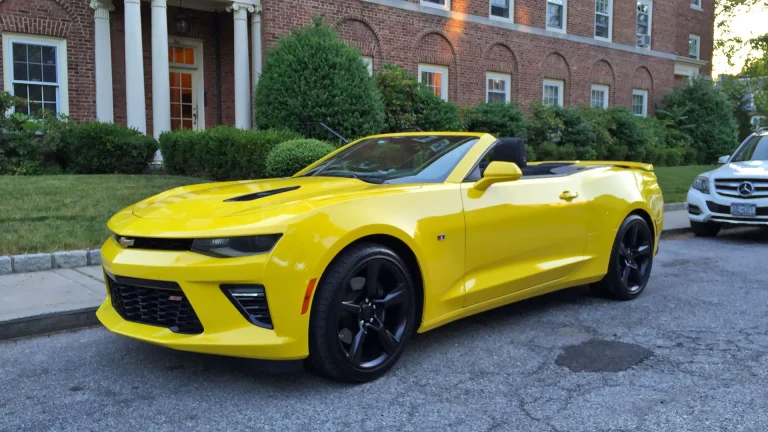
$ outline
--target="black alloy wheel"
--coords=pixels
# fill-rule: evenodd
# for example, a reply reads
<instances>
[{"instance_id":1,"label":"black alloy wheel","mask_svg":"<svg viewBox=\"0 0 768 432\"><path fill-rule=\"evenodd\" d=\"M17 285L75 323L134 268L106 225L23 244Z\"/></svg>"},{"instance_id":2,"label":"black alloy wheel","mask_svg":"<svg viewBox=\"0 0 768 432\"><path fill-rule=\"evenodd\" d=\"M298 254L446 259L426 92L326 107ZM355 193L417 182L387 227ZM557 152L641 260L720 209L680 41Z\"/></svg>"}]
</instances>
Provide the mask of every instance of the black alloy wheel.
<instances>
[{"instance_id":1,"label":"black alloy wheel","mask_svg":"<svg viewBox=\"0 0 768 432\"><path fill-rule=\"evenodd\" d=\"M592 285L592 289L599 295L620 300L630 300L639 296L645 288L649 280L652 268L654 251L654 237L651 230L646 221L641 216L631 215L624 220L619 230L614 244L607 274L601 281Z\"/></svg>"},{"instance_id":2,"label":"black alloy wheel","mask_svg":"<svg viewBox=\"0 0 768 432\"><path fill-rule=\"evenodd\" d=\"M314 369L338 380L353 382L371 381L382 375L394 365L413 331L415 312L415 298L412 281L407 266L394 252L383 246L370 244L353 247L337 258L322 279L313 303L310 327L310 361Z\"/></svg>"}]
</instances>

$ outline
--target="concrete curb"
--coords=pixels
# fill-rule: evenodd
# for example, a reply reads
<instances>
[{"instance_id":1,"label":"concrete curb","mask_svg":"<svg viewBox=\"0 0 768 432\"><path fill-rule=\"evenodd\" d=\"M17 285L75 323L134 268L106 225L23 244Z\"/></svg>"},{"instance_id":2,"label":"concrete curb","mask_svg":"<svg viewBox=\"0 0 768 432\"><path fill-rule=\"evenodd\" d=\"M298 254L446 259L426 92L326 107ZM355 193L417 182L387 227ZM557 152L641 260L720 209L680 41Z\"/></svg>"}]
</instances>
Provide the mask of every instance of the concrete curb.
<instances>
[{"instance_id":1,"label":"concrete curb","mask_svg":"<svg viewBox=\"0 0 768 432\"><path fill-rule=\"evenodd\" d=\"M61 268L72 268L88 266L95 266L101 264L99 249L91 249L89 250L61 251L49 253L29 254L24 254L8 256L0 256L0 275L35 272Z\"/></svg>"},{"instance_id":2,"label":"concrete curb","mask_svg":"<svg viewBox=\"0 0 768 432\"><path fill-rule=\"evenodd\" d=\"M100 324L95 314L97 307L90 307L77 310L60 312L21 318L0 322L0 341L40 335L61 331L77 329L87 327L95 326Z\"/></svg>"},{"instance_id":3,"label":"concrete curb","mask_svg":"<svg viewBox=\"0 0 768 432\"><path fill-rule=\"evenodd\" d=\"M663 230L661 234L660 238L663 239L670 237L675 236L691 233L692 229L689 227L686 227L682 228L678 228L666 230Z\"/></svg>"},{"instance_id":4,"label":"concrete curb","mask_svg":"<svg viewBox=\"0 0 768 432\"><path fill-rule=\"evenodd\" d=\"M688 209L688 205L687 201L682 203L669 203L664 205L664 212L679 211Z\"/></svg>"}]
</instances>

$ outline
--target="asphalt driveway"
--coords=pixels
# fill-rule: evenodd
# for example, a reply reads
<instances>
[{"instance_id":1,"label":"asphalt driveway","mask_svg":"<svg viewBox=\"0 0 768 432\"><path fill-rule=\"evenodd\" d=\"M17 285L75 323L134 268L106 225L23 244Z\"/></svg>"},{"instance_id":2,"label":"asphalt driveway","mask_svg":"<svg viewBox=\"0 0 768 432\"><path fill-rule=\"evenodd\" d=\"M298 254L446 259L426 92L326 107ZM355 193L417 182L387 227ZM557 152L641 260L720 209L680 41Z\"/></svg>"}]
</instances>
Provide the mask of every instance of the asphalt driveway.
<instances>
[{"instance_id":1,"label":"asphalt driveway","mask_svg":"<svg viewBox=\"0 0 768 432\"><path fill-rule=\"evenodd\" d=\"M680 238L663 241L648 290L635 302L614 302L593 297L587 288L576 288L482 314L417 337L392 373L377 382L357 386L341 385L289 368L293 366L176 352L115 336L100 328L0 344L0 430L131 430L150 431L181 430L509 430L530 431L657 430L682 431L737 430L764 431L768 425L768 231L737 230L713 239Z\"/></svg>"}]
</instances>

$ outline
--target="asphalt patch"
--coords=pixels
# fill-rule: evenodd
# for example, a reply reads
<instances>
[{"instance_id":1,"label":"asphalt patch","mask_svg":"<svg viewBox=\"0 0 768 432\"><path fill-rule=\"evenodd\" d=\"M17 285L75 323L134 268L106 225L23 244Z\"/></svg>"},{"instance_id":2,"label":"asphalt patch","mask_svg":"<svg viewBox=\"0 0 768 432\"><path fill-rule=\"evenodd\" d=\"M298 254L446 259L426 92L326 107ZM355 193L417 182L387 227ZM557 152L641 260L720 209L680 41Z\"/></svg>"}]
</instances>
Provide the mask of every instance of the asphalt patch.
<instances>
[{"instance_id":1,"label":"asphalt patch","mask_svg":"<svg viewBox=\"0 0 768 432\"><path fill-rule=\"evenodd\" d=\"M618 372L623 371L653 356L653 351L639 345L615 341L594 339L575 345L566 346L556 360L558 366L565 367L574 372Z\"/></svg>"}]
</instances>

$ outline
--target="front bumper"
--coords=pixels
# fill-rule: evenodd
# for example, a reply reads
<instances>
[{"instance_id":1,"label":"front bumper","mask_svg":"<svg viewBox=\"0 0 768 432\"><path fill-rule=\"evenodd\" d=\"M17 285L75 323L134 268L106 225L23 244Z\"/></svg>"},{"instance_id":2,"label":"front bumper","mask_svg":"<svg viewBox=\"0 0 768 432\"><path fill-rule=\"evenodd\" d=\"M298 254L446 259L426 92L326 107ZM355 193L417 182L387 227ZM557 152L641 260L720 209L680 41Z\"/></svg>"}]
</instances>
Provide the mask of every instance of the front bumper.
<instances>
[{"instance_id":1,"label":"front bumper","mask_svg":"<svg viewBox=\"0 0 768 432\"><path fill-rule=\"evenodd\" d=\"M274 360L289 360L305 358L308 354L308 334L309 314L300 314L307 282L296 272L291 272L286 263L274 254L228 259L213 258L186 251L156 251L123 249L112 239L108 239L101 250L103 268L108 274L129 278L172 282L179 285L203 326L202 334L182 334L174 332L171 328L128 321L115 309L108 290L106 299L97 312L98 319L112 332L147 342L180 350L230 356ZM274 329L260 327L248 321L222 290L221 284L262 284L265 288Z\"/></svg>"},{"instance_id":2,"label":"front bumper","mask_svg":"<svg viewBox=\"0 0 768 432\"><path fill-rule=\"evenodd\" d=\"M713 222L738 225L768 225L768 198L752 199L744 199L720 196L714 191L710 194L705 194L692 188L688 191L688 216L691 221L704 223L709 222ZM749 203L756 204L757 208L757 216L753 217L731 216L730 211L731 203Z\"/></svg>"}]
</instances>

